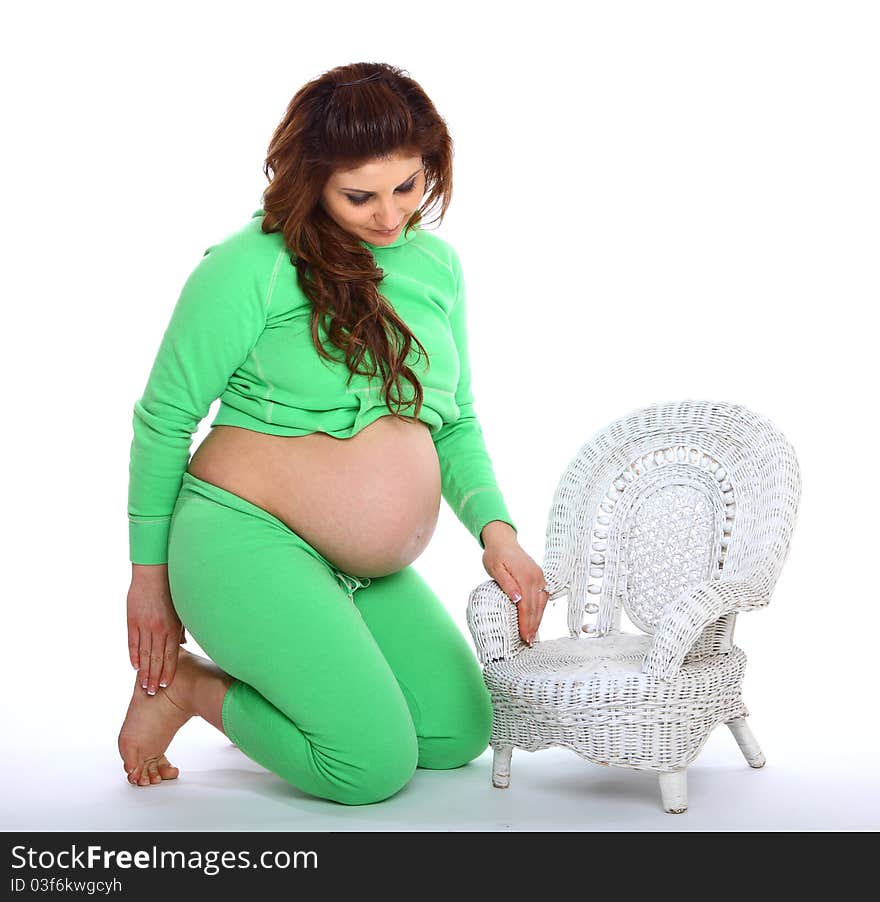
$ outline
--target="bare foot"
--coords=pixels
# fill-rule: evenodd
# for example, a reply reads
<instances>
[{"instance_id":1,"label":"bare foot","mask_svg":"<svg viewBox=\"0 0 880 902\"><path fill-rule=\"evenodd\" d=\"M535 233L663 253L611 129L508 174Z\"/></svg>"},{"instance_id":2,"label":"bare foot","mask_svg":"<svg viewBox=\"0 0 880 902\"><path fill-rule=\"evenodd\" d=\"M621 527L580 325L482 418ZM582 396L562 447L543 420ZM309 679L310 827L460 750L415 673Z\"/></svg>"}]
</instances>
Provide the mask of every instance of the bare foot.
<instances>
[{"instance_id":1,"label":"bare foot","mask_svg":"<svg viewBox=\"0 0 880 902\"><path fill-rule=\"evenodd\" d=\"M186 684L191 668L187 666L180 666L189 653L180 648L178 666L172 686L167 688L159 687L155 695L150 697L140 686L136 674L133 695L118 738L118 746L129 783L145 786L176 778L180 770L171 764L164 753L176 733L195 713L189 709Z\"/></svg>"}]
</instances>

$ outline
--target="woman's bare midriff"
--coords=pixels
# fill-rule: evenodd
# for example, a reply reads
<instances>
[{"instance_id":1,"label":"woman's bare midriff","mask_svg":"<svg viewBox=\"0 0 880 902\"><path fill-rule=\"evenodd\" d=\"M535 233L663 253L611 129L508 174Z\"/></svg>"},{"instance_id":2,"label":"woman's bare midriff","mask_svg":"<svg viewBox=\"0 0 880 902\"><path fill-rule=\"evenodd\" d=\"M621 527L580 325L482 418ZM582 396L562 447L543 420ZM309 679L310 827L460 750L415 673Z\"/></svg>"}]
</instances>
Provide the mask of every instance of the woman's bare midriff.
<instances>
[{"instance_id":1,"label":"woman's bare midriff","mask_svg":"<svg viewBox=\"0 0 880 902\"><path fill-rule=\"evenodd\" d=\"M281 520L339 569L355 577L377 577L393 573L412 563L424 551L436 528L441 498L440 465L428 426L417 419L384 415L348 439L337 439L324 432L292 437L277 436L232 426L215 425L193 455L186 469L194 476L244 498Z\"/></svg>"}]
</instances>

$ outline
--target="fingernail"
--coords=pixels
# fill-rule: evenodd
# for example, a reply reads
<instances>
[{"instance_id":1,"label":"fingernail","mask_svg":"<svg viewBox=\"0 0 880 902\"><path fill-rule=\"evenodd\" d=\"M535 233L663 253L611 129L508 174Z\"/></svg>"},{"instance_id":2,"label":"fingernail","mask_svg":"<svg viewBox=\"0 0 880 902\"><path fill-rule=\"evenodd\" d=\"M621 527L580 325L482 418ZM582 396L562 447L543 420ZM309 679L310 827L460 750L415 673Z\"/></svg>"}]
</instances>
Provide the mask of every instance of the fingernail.
<instances>
[{"instance_id":1,"label":"fingernail","mask_svg":"<svg viewBox=\"0 0 880 902\"><path fill-rule=\"evenodd\" d=\"M162 682L159 683L159 686L163 688L167 687L167 682L162 681Z\"/></svg>"},{"instance_id":2,"label":"fingernail","mask_svg":"<svg viewBox=\"0 0 880 902\"><path fill-rule=\"evenodd\" d=\"M142 684L141 684L143 689L146 689L147 687L147 682L143 680Z\"/></svg>"},{"instance_id":3,"label":"fingernail","mask_svg":"<svg viewBox=\"0 0 880 902\"><path fill-rule=\"evenodd\" d=\"M522 599L522 598L521 594L517 592L512 598L512 602L517 602Z\"/></svg>"},{"instance_id":4,"label":"fingernail","mask_svg":"<svg viewBox=\"0 0 880 902\"><path fill-rule=\"evenodd\" d=\"M152 689L148 689L148 695L154 695L156 694L156 690L151 688Z\"/></svg>"}]
</instances>

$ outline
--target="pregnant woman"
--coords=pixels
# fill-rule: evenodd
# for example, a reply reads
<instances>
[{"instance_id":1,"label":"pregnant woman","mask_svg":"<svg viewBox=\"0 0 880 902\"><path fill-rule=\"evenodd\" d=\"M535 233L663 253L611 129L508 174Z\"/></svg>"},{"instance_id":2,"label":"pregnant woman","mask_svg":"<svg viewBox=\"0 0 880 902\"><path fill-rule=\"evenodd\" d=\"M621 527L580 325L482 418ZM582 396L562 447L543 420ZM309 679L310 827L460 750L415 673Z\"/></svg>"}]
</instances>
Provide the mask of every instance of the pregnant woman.
<instances>
[{"instance_id":1,"label":"pregnant woman","mask_svg":"<svg viewBox=\"0 0 880 902\"><path fill-rule=\"evenodd\" d=\"M163 337L143 394L134 405L128 507L132 578L127 601L129 655L138 676L117 743L129 783L147 787L179 775L164 753L179 727L198 714L219 729L247 756L307 794L347 804L379 802L403 788L418 767L445 769L461 766L486 750L493 713L476 656L440 600L411 565L432 538L442 496L482 548L484 568L518 607L520 636L531 644L548 598L542 570L521 546L498 485L474 408L467 343L465 290L461 264L453 246L421 227L423 211L439 199L443 218L451 196L452 142L442 118L419 85L392 65L361 63L332 69L298 90L273 136L264 169L269 182L261 207L242 227L208 248L186 281ZM221 402L209 434L189 459L192 436L217 397ZM184 625L211 659L186 652Z\"/></svg>"}]
</instances>

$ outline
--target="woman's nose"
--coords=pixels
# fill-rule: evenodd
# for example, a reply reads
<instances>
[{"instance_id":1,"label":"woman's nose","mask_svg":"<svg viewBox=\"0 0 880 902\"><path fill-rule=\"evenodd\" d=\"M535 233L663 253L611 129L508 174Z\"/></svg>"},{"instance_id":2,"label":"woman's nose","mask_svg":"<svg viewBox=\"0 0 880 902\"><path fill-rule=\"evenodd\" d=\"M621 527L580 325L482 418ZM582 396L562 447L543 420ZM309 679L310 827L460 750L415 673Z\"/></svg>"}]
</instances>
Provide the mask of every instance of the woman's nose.
<instances>
[{"instance_id":1,"label":"woman's nose","mask_svg":"<svg viewBox=\"0 0 880 902\"><path fill-rule=\"evenodd\" d=\"M385 230L389 230L394 228L398 225L401 218L401 214L394 205L390 204L383 208L378 228Z\"/></svg>"}]
</instances>

